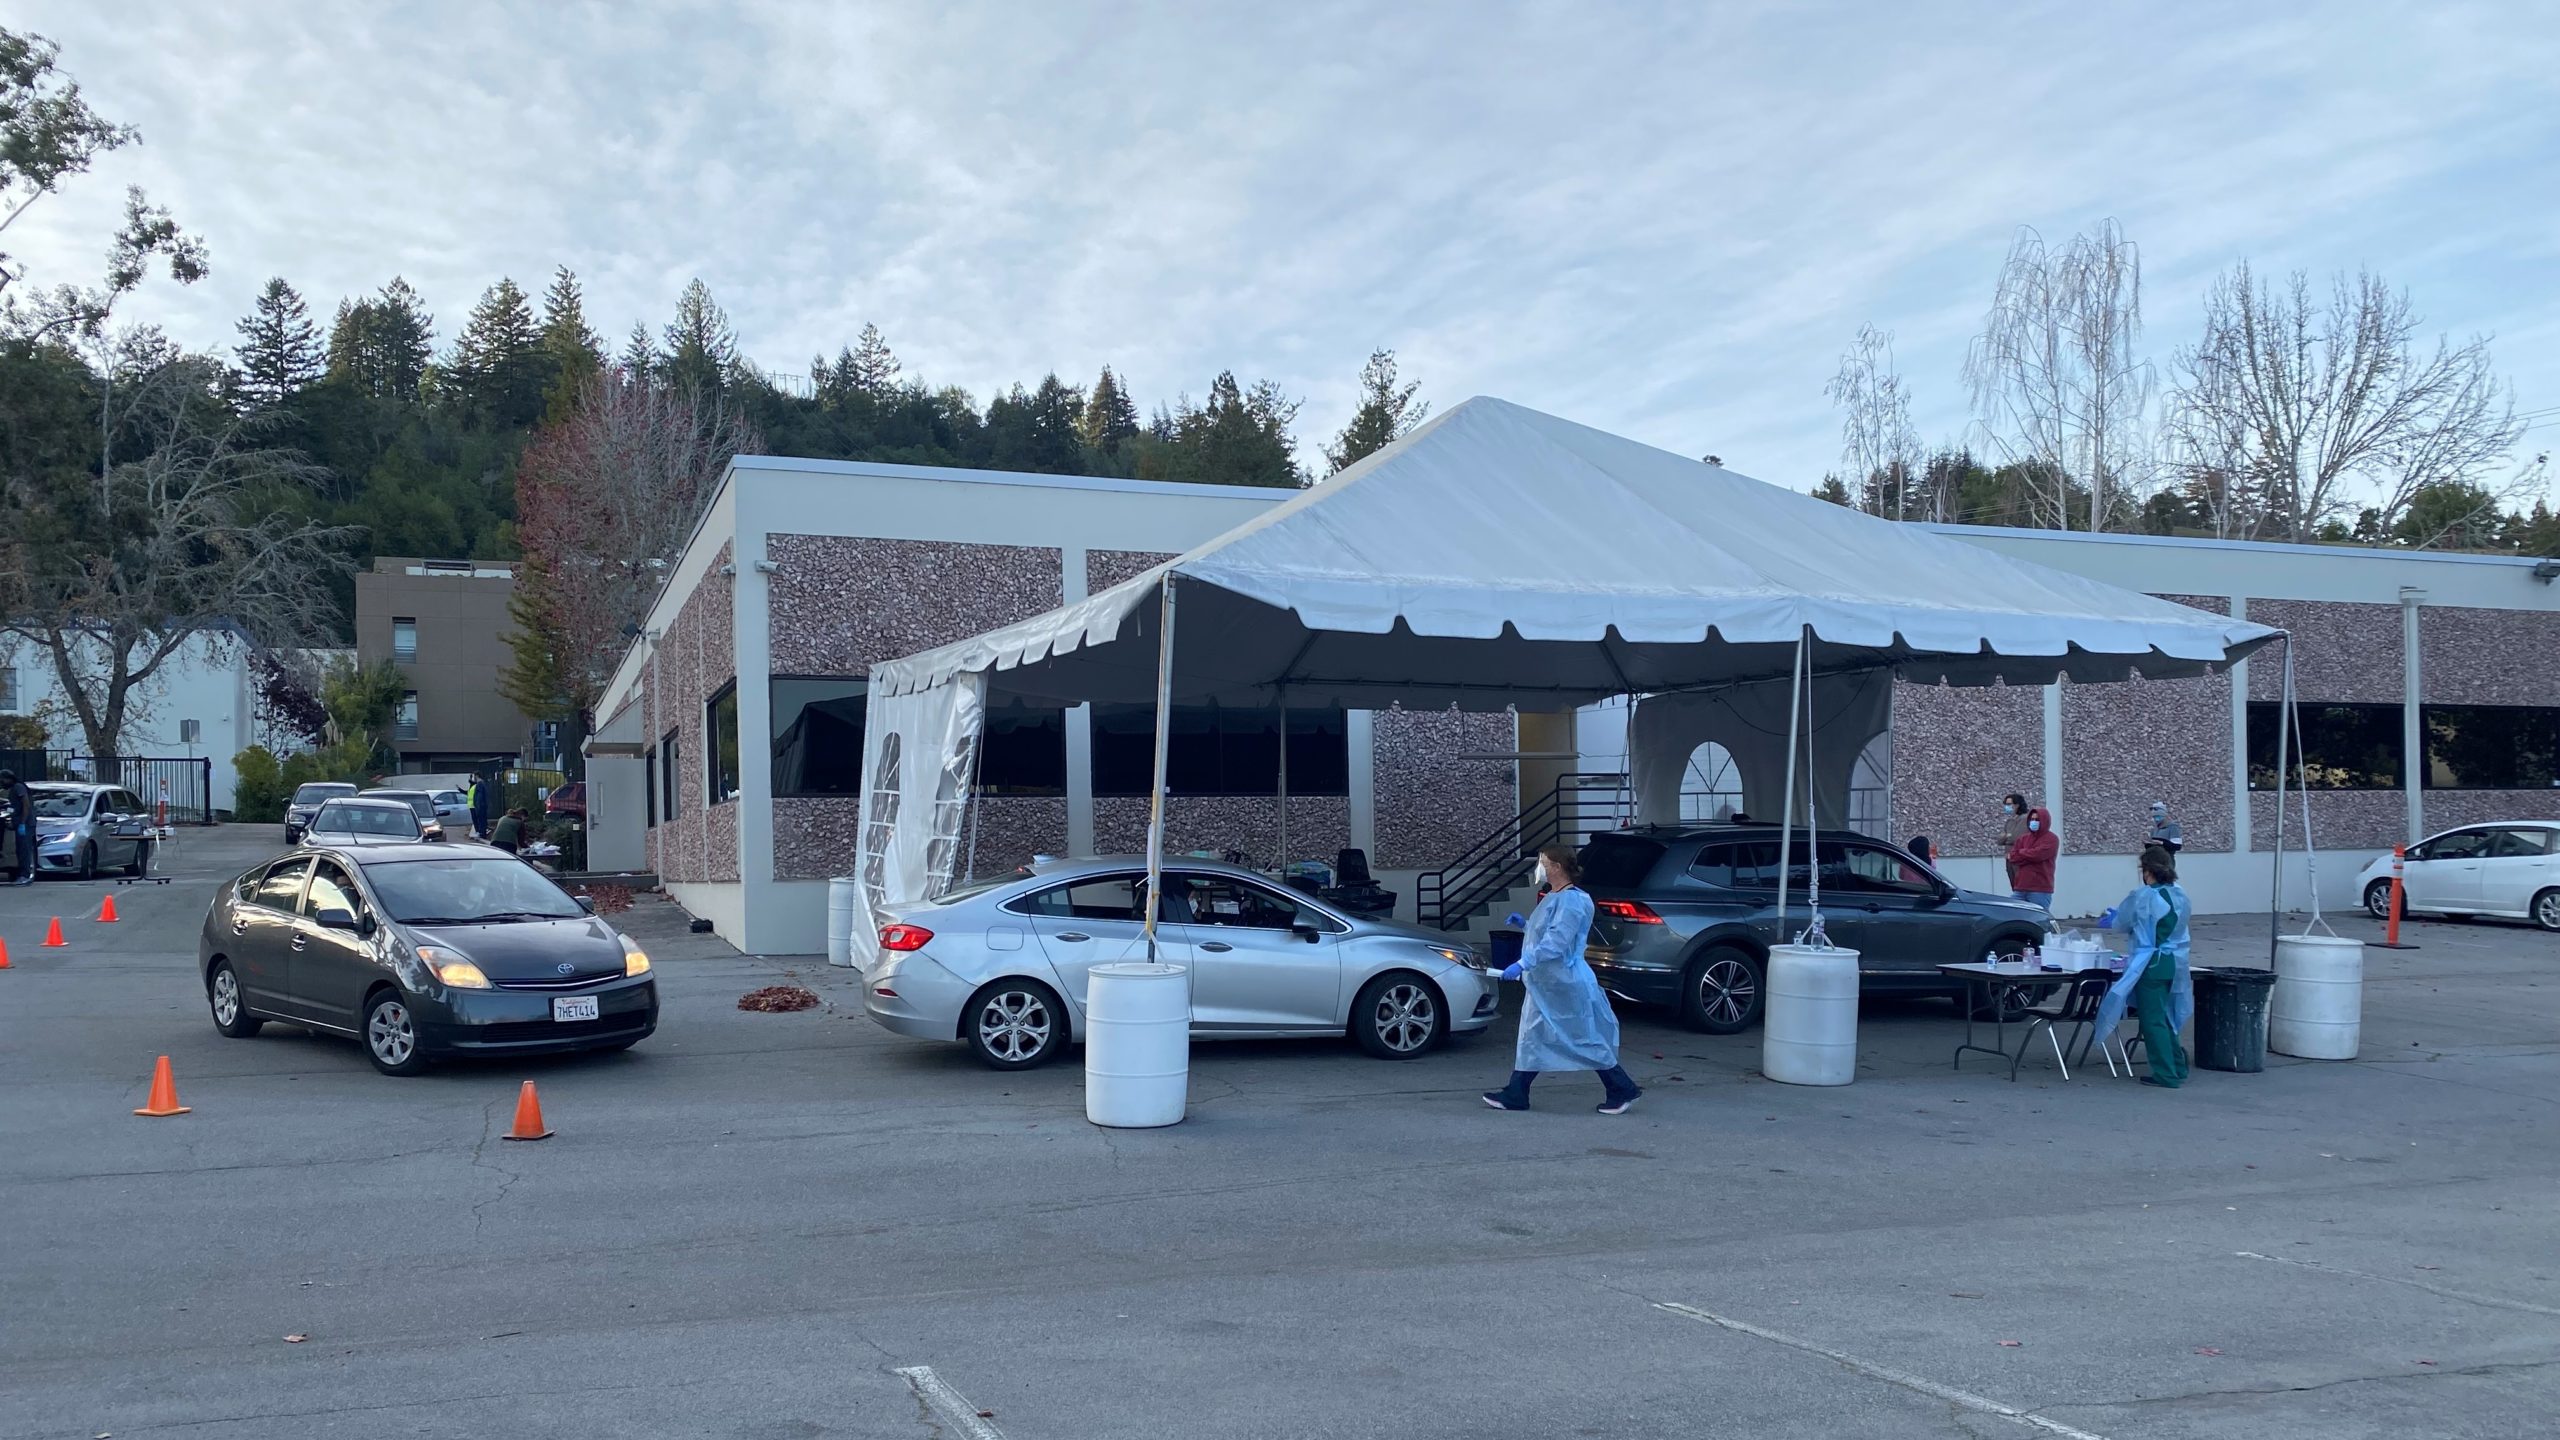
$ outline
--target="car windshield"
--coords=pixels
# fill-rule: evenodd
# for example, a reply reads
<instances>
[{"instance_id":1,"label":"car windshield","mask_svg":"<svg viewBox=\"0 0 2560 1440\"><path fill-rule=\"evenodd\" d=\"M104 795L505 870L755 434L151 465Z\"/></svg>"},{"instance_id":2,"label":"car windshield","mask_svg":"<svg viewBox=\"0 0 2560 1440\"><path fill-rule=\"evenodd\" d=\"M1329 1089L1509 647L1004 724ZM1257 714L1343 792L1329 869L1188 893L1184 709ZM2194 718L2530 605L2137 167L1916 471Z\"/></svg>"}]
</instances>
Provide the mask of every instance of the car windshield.
<instances>
[{"instance_id":1,"label":"car windshield","mask_svg":"<svg viewBox=\"0 0 2560 1440\"><path fill-rule=\"evenodd\" d=\"M442 859L387 861L368 864L364 869L386 911L393 919L412 924L460 924L574 918L585 913L563 890L524 863L502 855Z\"/></svg>"},{"instance_id":2,"label":"car windshield","mask_svg":"<svg viewBox=\"0 0 2560 1440\"><path fill-rule=\"evenodd\" d=\"M373 791L366 794L365 798L395 801L408 804L421 820L431 820L437 818L433 798L421 792Z\"/></svg>"},{"instance_id":3,"label":"car windshield","mask_svg":"<svg viewBox=\"0 0 2560 1440\"><path fill-rule=\"evenodd\" d=\"M413 815L384 805L354 804L327 804L320 809L310 828L315 832L415 838L422 832Z\"/></svg>"},{"instance_id":4,"label":"car windshield","mask_svg":"<svg viewBox=\"0 0 2560 1440\"><path fill-rule=\"evenodd\" d=\"M351 784L323 782L301 784L294 794L293 803L300 805L316 805L331 798L350 797L356 794L356 787Z\"/></svg>"},{"instance_id":5,"label":"car windshield","mask_svg":"<svg viewBox=\"0 0 2560 1440\"><path fill-rule=\"evenodd\" d=\"M31 791L35 815L39 818L71 819L84 817L89 813L90 793L85 791L40 790Z\"/></svg>"}]
</instances>

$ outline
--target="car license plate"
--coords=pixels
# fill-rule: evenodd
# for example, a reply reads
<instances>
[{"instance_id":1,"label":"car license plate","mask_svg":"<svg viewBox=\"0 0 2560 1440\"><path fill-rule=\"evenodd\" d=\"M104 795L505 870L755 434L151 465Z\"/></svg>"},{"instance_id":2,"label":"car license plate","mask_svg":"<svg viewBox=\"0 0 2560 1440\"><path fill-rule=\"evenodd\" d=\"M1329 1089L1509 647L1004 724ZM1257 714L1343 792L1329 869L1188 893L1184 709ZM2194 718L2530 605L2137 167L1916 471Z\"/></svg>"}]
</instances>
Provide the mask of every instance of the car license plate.
<instances>
[{"instance_id":1,"label":"car license plate","mask_svg":"<svg viewBox=\"0 0 2560 1440\"><path fill-rule=\"evenodd\" d=\"M571 997L554 997L551 1002L553 1019L560 1022L597 1020L600 1016L598 997L591 996L575 996Z\"/></svg>"}]
</instances>

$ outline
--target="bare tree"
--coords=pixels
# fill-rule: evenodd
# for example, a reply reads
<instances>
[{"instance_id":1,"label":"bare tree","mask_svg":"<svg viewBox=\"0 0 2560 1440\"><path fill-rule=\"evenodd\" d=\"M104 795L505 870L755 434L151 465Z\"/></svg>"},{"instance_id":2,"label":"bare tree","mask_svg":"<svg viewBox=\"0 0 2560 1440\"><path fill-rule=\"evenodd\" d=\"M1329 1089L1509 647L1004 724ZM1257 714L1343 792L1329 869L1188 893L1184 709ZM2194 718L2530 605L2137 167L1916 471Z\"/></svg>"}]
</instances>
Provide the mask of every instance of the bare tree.
<instances>
[{"instance_id":1,"label":"bare tree","mask_svg":"<svg viewBox=\"0 0 2560 1440\"><path fill-rule=\"evenodd\" d=\"M2069 529L2077 508L2093 531L2136 514L2152 484L2150 413L2155 391L2153 371L2136 353L2141 327L2139 251L2112 219L2055 251L2032 229L2021 229L2003 266L1983 331L1972 343L1964 369L1979 427L1995 451L2029 477L2031 510L2036 523ZM2075 504L2075 487L2086 490L2086 500Z\"/></svg>"},{"instance_id":2,"label":"bare tree","mask_svg":"<svg viewBox=\"0 0 2560 1440\"><path fill-rule=\"evenodd\" d=\"M1912 487L1920 469L1918 437L1911 423L1909 395L1894 363L1891 333L1866 324L1861 329L1824 393L1842 408L1843 462L1860 486L1861 508L1899 520L1911 519ZM1920 518L1944 521L1943 497L1937 497Z\"/></svg>"},{"instance_id":3,"label":"bare tree","mask_svg":"<svg viewBox=\"0 0 2560 1440\"><path fill-rule=\"evenodd\" d=\"M519 578L514 663L501 688L531 715L573 721L589 712L651 604L666 567L680 551L731 456L760 450L763 441L733 403L700 389L680 388L611 368L589 379L571 413L536 434L518 466L517 535L527 563Z\"/></svg>"},{"instance_id":4,"label":"bare tree","mask_svg":"<svg viewBox=\"0 0 2560 1440\"><path fill-rule=\"evenodd\" d=\"M2180 356L2172 420L2179 465L2191 477L2216 476L2231 495L2232 530L2237 537L2310 540L2326 522L2369 498L2382 532L2390 533L2422 490L2469 484L2510 449L2519 433L2511 397L2494 377L2485 336L2455 346L2440 336L2431 355L2418 349L2418 320L2407 297L2370 273L2335 276L2327 302L2315 300L2308 275L2295 271L2280 290L2257 281L2245 262L2218 279L2207 296L2204 336Z\"/></svg>"},{"instance_id":5,"label":"bare tree","mask_svg":"<svg viewBox=\"0 0 2560 1440\"><path fill-rule=\"evenodd\" d=\"M11 523L0 543L0 635L32 647L53 673L92 754L113 755L147 699L149 682L194 642L222 647L244 636L258 643L295 643L324 632L335 617L327 577L345 564L338 556L350 532L302 520L284 498L325 478L297 452L264 447L216 397L223 367L208 357L184 357L126 376L111 430L123 452L95 487L72 465L25 467L6 476ZM21 358L16 364L75 364L59 354L52 360Z\"/></svg>"}]
</instances>

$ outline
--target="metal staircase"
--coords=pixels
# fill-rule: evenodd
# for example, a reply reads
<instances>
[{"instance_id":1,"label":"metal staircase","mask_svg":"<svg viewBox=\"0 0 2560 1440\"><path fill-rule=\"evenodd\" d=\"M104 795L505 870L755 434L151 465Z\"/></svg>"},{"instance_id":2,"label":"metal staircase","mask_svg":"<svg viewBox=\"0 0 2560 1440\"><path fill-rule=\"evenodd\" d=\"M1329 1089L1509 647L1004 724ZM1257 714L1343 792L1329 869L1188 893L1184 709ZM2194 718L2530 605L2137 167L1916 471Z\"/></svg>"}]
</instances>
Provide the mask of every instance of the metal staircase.
<instances>
[{"instance_id":1,"label":"metal staircase","mask_svg":"<svg viewBox=\"0 0 2560 1440\"><path fill-rule=\"evenodd\" d=\"M1449 931L1466 929L1529 883L1538 850L1560 840L1579 848L1591 835L1623 827L1633 818L1632 797L1624 773L1578 772L1565 774L1550 791L1437 870L1423 872L1417 880L1416 905L1420 924Z\"/></svg>"}]
</instances>

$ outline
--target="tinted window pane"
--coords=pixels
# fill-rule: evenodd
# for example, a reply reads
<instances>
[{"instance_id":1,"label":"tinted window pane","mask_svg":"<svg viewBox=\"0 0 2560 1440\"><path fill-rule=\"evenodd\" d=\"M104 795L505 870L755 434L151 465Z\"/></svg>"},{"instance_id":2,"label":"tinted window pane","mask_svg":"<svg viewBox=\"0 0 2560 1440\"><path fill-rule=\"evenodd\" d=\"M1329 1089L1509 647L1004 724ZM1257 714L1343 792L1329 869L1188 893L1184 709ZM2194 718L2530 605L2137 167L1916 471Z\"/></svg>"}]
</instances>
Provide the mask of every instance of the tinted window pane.
<instances>
[{"instance_id":1,"label":"tinted window pane","mask_svg":"<svg viewBox=\"0 0 2560 1440\"><path fill-rule=\"evenodd\" d=\"M992 795L1061 796L1066 793L1065 711L1056 709L1003 709L988 712L978 764L977 793Z\"/></svg>"},{"instance_id":2,"label":"tinted window pane","mask_svg":"<svg viewBox=\"0 0 2560 1440\"><path fill-rule=\"evenodd\" d=\"M1279 789L1280 715L1279 710L1176 706L1168 747L1167 784L1171 793L1201 795L1276 795ZM1136 796L1150 793L1153 770L1153 709L1146 706L1095 706L1093 714L1094 793L1106 796ZM1293 710L1288 713L1288 790L1293 795L1344 795L1348 788L1347 719L1341 710Z\"/></svg>"},{"instance_id":3,"label":"tinted window pane","mask_svg":"<svg viewBox=\"0 0 2560 1440\"><path fill-rule=\"evenodd\" d=\"M2286 745L2287 789L2299 784L2315 790L2381 790L2401 788L2403 744L2401 707L2393 705L2303 705L2299 706L2300 734ZM2276 702L2252 702L2248 708L2249 782L2253 790L2274 790L2284 708Z\"/></svg>"},{"instance_id":4,"label":"tinted window pane","mask_svg":"<svg viewBox=\"0 0 2560 1440\"><path fill-rule=\"evenodd\" d=\"M1124 920L1143 919L1138 910L1139 877L1123 875L1076 881L1042 890L1016 903L1016 907L1033 914L1057 917L1102 920Z\"/></svg>"},{"instance_id":5,"label":"tinted window pane","mask_svg":"<svg viewBox=\"0 0 2560 1440\"><path fill-rule=\"evenodd\" d=\"M737 695L733 684L715 696L706 707L705 722L708 745L706 780L706 804L718 804L736 796L739 787L740 745Z\"/></svg>"},{"instance_id":6,"label":"tinted window pane","mask_svg":"<svg viewBox=\"0 0 2560 1440\"><path fill-rule=\"evenodd\" d=\"M291 911L298 905L304 878L309 869L309 861L291 861L277 865L255 889L250 897L254 903L280 910Z\"/></svg>"},{"instance_id":7,"label":"tinted window pane","mask_svg":"<svg viewBox=\"0 0 2560 1440\"><path fill-rule=\"evenodd\" d=\"M322 911L332 909L342 910L352 915L360 913L362 908L353 884L336 865L324 861L317 864L305 897L302 913L316 917Z\"/></svg>"},{"instance_id":8,"label":"tinted window pane","mask_svg":"<svg viewBox=\"0 0 2560 1440\"><path fill-rule=\"evenodd\" d=\"M2427 756L2426 786L2441 789L2549 789L2560 785L2560 708L2508 706L2425 706L2421 712Z\"/></svg>"},{"instance_id":9,"label":"tinted window pane","mask_svg":"<svg viewBox=\"0 0 2560 1440\"><path fill-rule=\"evenodd\" d=\"M867 710L866 682L859 679L778 679L771 682L773 734L771 738L774 792L779 796L859 796L861 788L861 766Z\"/></svg>"},{"instance_id":10,"label":"tinted window pane","mask_svg":"<svg viewBox=\"0 0 2560 1440\"><path fill-rule=\"evenodd\" d=\"M1632 835L1600 835L1588 842L1579 855L1583 868L1582 883L1588 888L1631 889L1642 885L1667 851L1663 842Z\"/></svg>"}]
</instances>

